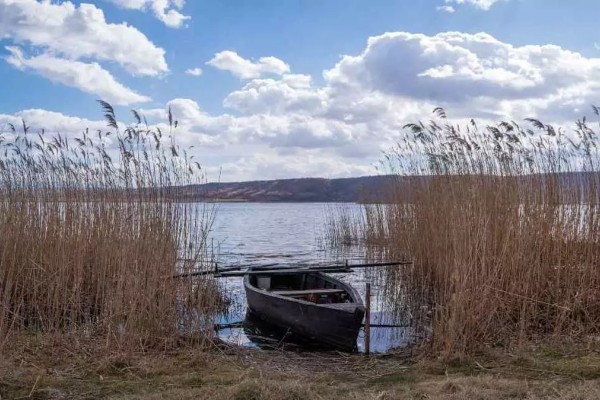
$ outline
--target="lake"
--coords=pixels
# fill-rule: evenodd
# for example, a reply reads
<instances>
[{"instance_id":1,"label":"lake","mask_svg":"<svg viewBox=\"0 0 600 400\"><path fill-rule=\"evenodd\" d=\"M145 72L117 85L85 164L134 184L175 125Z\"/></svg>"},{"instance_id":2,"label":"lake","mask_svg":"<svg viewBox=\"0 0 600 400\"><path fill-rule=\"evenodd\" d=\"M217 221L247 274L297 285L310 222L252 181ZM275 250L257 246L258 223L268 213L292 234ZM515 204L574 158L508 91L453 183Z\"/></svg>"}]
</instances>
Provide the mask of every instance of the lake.
<instances>
[{"instance_id":1,"label":"lake","mask_svg":"<svg viewBox=\"0 0 600 400\"><path fill-rule=\"evenodd\" d=\"M277 263L287 266L303 263L318 264L350 261L351 264L364 261L364 250L359 246L348 247L343 250L328 248L325 238L328 215L343 207L352 212L362 213L361 205L352 204L309 203L219 203L211 237L212 246L222 267L239 264L248 265L257 265ZM219 329L218 336L224 341L242 346L255 347L272 347L282 341L281 332L260 325L248 319L243 325ZM366 281L372 282L372 308L371 323L376 324L394 324L391 313L386 312L380 293L380 286L372 272L362 270L349 274L333 274L356 287L364 300ZM235 324L246 319L246 300L241 278L228 278L219 280L223 290L231 302L228 312L219 319L219 324ZM409 344L410 328L373 328L371 332L371 352L384 352ZM364 334L362 331L357 344L359 351L364 351ZM290 347L306 350L306 346L294 346Z\"/></svg>"}]
</instances>

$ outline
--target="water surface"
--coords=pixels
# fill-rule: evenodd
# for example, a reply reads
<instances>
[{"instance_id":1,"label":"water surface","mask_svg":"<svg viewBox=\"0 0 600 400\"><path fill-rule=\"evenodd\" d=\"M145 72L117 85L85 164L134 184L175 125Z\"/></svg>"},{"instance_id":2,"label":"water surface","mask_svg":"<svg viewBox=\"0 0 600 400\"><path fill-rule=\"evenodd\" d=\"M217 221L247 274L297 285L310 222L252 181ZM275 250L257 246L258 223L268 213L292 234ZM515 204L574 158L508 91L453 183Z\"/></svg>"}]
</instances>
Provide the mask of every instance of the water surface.
<instances>
[{"instance_id":1,"label":"water surface","mask_svg":"<svg viewBox=\"0 0 600 400\"><path fill-rule=\"evenodd\" d=\"M323 264L348 261L352 264L364 261L363 250L358 246L344 248L343 252L328 248L324 239L328 215L341 207L346 207L352 212L361 213L361 206L352 204L310 203L219 203L212 235L212 246L217 255L221 267L232 265L257 265L277 263L283 266L293 266L299 264ZM269 348L286 342L281 332L246 318L246 300L241 278L223 278L221 281L224 291L231 301L228 313L220 318L219 324L230 324L245 321L241 326L220 329L218 335L223 340L243 346ZM356 288L364 299L366 281L372 282L372 303L371 324L392 324L397 323L385 309L381 296L379 283L370 272L361 270L351 274L333 274L338 278L351 284ZM383 352L408 344L409 328L373 328L371 334L371 352ZM360 352L364 350L364 333L362 329L357 344ZM287 345L299 349L313 348L305 343L301 346Z\"/></svg>"}]
</instances>

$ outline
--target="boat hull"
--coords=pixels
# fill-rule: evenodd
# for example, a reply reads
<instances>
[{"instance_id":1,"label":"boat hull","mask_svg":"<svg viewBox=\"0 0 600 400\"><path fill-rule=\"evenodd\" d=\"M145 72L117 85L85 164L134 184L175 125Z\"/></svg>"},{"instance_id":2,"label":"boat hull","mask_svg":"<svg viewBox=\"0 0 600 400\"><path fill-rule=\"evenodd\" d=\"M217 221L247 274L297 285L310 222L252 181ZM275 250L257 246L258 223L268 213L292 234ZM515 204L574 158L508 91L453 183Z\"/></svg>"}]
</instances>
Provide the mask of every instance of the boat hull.
<instances>
[{"instance_id":1,"label":"boat hull","mask_svg":"<svg viewBox=\"0 0 600 400\"><path fill-rule=\"evenodd\" d=\"M351 293L355 303L333 304L317 304L306 301L275 295L269 292L258 289L250 284L247 275L244 281L248 306L253 314L269 323L291 330L294 333L315 341L326 344L340 350L349 351L355 350L357 337L363 321L365 310L360 297L354 289L336 280L342 286ZM327 280L334 280L330 276Z\"/></svg>"}]
</instances>

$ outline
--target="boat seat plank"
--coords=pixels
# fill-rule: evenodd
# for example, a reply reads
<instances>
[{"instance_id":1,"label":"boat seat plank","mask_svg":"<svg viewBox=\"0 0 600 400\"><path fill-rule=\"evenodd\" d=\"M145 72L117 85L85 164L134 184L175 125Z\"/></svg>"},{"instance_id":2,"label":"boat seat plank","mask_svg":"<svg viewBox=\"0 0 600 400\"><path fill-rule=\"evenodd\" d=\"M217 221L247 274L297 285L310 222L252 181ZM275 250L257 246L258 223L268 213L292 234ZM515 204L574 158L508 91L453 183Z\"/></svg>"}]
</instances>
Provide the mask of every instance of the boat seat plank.
<instances>
[{"instance_id":1,"label":"boat seat plank","mask_svg":"<svg viewBox=\"0 0 600 400\"><path fill-rule=\"evenodd\" d=\"M342 289L310 289L308 290L275 290L271 292L271 293L283 296L303 296L313 294L338 294L346 292Z\"/></svg>"}]
</instances>

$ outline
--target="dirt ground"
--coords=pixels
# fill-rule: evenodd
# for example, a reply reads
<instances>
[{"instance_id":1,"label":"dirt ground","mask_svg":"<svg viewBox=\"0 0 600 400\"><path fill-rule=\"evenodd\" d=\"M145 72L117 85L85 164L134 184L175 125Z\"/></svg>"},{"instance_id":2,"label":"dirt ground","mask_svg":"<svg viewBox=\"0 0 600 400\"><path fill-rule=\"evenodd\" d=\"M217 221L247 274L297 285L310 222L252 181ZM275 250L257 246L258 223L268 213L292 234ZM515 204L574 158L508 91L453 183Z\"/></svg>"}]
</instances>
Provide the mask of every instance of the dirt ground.
<instances>
[{"instance_id":1,"label":"dirt ground","mask_svg":"<svg viewBox=\"0 0 600 400\"><path fill-rule=\"evenodd\" d=\"M143 352L116 350L107 353L105 346L90 340L84 342L76 338L44 338L28 336L11 342L0 352L0 399L200 399L231 400L378 399L562 399L593 400L600 399L600 348L585 346L563 348L540 346L516 353L493 350L466 360L441 361L427 357L402 354L371 357L333 353L297 353L216 347L209 351L189 349Z\"/></svg>"}]
</instances>

